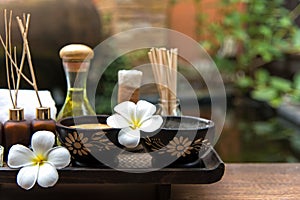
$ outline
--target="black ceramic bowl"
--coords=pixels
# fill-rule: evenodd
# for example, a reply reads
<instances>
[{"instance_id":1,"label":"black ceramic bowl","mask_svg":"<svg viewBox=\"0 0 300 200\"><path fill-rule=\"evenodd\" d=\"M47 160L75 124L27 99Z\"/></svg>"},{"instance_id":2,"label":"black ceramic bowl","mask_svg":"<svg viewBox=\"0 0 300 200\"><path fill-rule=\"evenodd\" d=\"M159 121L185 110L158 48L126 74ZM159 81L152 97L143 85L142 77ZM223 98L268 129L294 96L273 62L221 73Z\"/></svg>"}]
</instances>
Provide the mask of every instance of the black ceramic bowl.
<instances>
[{"instance_id":1,"label":"black ceramic bowl","mask_svg":"<svg viewBox=\"0 0 300 200\"><path fill-rule=\"evenodd\" d=\"M209 142L214 136L214 123L210 120L195 117L187 116L167 116L163 117L164 123L161 129L154 135L144 136L148 133L143 133L142 143L145 149L152 155L152 159L153 167L163 167L167 166L178 167L191 167L200 165L199 153L202 152L204 153L210 146Z\"/></svg>"},{"instance_id":2,"label":"black ceramic bowl","mask_svg":"<svg viewBox=\"0 0 300 200\"><path fill-rule=\"evenodd\" d=\"M81 128L77 127L72 127L74 126L90 124L98 124L96 123L106 124L106 120L108 116L104 115L98 115L96 116L88 116L70 117L64 118L58 121L56 125L57 129L58 138L62 145L68 149L72 157L73 164L83 166L88 166L103 167L108 166L113 167L117 166L117 160L116 158L122 148L118 141L117 137L120 129L110 128L89 128L85 127Z\"/></svg>"}]
</instances>

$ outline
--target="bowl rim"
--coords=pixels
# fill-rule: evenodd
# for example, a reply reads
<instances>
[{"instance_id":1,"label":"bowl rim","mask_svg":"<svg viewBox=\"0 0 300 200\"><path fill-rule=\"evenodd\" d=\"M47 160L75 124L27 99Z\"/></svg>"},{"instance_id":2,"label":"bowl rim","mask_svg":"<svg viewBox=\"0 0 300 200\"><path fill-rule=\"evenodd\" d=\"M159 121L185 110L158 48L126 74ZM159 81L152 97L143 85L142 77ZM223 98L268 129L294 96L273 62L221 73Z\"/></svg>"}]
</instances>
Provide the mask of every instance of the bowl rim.
<instances>
[{"instance_id":1,"label":"bowl rim","mask_svg":"<svg viewBox=\"0 0 300 200\"><path fill-rule=\"evenodd\" d=\"M163 130L176 131L183 130L187 131L192 130L203 130L213 128L215 125L215 123L211 120L205 118L192 116L185 115L177 116L168 115L166 116L161 116L165 119L163 120L170 118L180 118L191 119L195 120L199 122L205 123L206 125L202 127L198 127L184 128L170 128L162 127L159 129Z\"/></svg>"},{"instance_id":2,"label":"bowl rim","mask_svg":"<svg viewBox=\"0 0 300 200\"><path fill-rule=\"evenodd\" d=\"M75 116L71 116L59 119L56 123L56 127L57 126L61 128L73 130L84 130L91 131L102 130L100 131L109 130L120 130L120 128L112 128L114 127L106 128L95 128L97 129L93 128L75 128L62 124L63 121L73 119L77 119L89 117L88 118L94 117L98 118L99 117L106 117L106 118L110 116L111 115L100 114L102 115L89 115Z\"/></svg>"},{"instance_id":3,"label":"bowl rim","mask_svg":"<svg viewBox=\"0 0 300 200\"><path fill-rule=\"evenodd\" d=\"M189 131L190 130L203 130L213 128L215 125L215 123L211 120L205 118L192 116L185 115L177 116L168 115L166 116L162 116L164 121L163 125L167 119L173 118L177 118L192 119L205 124L205 126L188 128L167 128L162 125L158 130L165 130L172 131L185 130ZM73 128L69 126L62 124L63 121L73 119L87 118L94 117L108 117L111 115L102 114L96 115L91 115L73 116L67 117L60 119L56 122L56 126L60 127L61 128L73 130L84 130L91 131L100 130L104 131L115 130L121 130L121 128L95 128L97 129L89 128Z\"/></svg>"}]
</instances>

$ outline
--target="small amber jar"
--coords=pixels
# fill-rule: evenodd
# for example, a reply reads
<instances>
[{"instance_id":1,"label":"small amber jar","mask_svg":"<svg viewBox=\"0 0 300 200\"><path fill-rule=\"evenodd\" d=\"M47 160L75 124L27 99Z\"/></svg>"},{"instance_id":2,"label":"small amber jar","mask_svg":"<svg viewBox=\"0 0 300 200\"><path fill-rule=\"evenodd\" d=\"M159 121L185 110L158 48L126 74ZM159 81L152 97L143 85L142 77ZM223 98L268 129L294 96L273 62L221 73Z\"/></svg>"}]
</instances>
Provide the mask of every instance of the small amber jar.
<instances>
[{"instance_id":1,"label":"small amber jar","mask_svg":"<svg viewBox=\"0 0 300 200\"><path fill-rule=\"evenodd\" d=\"M48 107L39 107L37 108L36 109L36 117L31 123L31 127L32 133L37 132L35 131L45 130L50 131L54 133L55 133L56 129L56 124L55 120L51 119L50 110L50 108Z\"/></svg>"},{"instance_id":2,"label":"small amber jar","mask_svg":"<svg viewBox=\"0 0 300 200\"><path fill-rule=\"evenodd\" d=\"M22 108L12 108L14 109L9 109L9 120L4 123L3 128L3 132L4 138L3 136L4 142L5 154L7 155L8 152L11 146L15 144L21 144L27 146L29 146L31 137L30 126L30 122L26 121L24 117L24 109Z\"/></svg>"}]
</instances>

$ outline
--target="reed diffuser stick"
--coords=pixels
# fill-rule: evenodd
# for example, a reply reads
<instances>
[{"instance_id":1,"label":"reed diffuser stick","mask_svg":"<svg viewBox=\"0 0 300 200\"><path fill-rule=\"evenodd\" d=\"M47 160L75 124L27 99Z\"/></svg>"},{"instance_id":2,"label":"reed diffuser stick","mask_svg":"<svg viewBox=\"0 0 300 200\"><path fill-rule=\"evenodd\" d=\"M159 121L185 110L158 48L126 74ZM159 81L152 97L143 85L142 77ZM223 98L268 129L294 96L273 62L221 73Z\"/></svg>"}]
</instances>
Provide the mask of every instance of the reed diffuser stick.
<instances>
[{"instance_id":1,"label":"reed diffuser stick","mask_svg":"<svg viewBox=\"0 0 300 200\"><path fill-rule=\"evenodd\" d=\"M17 20L19 27L19 28L22 34L23 42L25 45L26 53L29 66L32 79L33 85L34 91L35 89L36 94L40 107L43 107L38 93L38 89L36 81L35 74L32 62L31 56L30 49L27 38L27 35L24 34L25 32L24 26L21 19L18 17L17 16ZM27 14L26 22L25 27L27 30L29 26L30 17L30 14Z\"/></svg>"},{"instance_id":2,"label":"reed diffuser stick","mask_svg":"<svg viewBox=\"0 0 300 200\"><path fill-rule=\"evenodd\" d=\"M4 13L4 17L5 33L5 57L6 63L5 61L6 67L6 71L7 83L9 91L10 98L13 106L15 109L16 107L11 91L10 73L9 67L8 56L9 52L8 51L8 43L9 39L8 28L12 26L8 26L7 21L7 11L5 8ZM3 44L3 41L1 37L1 41Z\"/></svg>"},{"instance_id":3,"label":"reed diffuser stick","mask_svg":"<svg viewBox=\"0 0 300 200\"><path fill-rule=\"evenodd\" d=\"M168 95L167 94L167 81L165 77L165 70L163 66L163 54L162 49L156 49L156 53L158 57L158 65L157 65L159 73L160 73L160 83L162 91L162 99L166 100Z\"/></svg>"},{"instance_id":4,"label":"reed diffuser stick","mask_svg":"<svg viewBox=\"0 0 300 200\"><path fill-rule=\"evenodd\" d=\"M18 95L20 83L22 73L25 60L26 52L26 46L24 42L23 43L23 47L21 60L19 69L17 79L17 83L15 95L15 98L16 100ZM23 13L23 20L24 24L26 24L24 31L23 28L21 34L25 36L23 37L27 37L28 33L28 26L26 22L25 13ZM32 86L35 84L33 83L30 85ZM19 18L20 17L17 17L17 22Z\"/></svg>"},{"instance_id":5,"label":"reed diffuser stick","mask_svg":"<svg viewBox=\"0 0 300 200\"><path fill-rule=\"evenodd\" d=\"M172 49L171 48L172 60L172 67L174 75L173 73L172 78L173 76L174 80L173 82L175 83L173 86L173 92L176 98L177 94L177 72L178 56L178 49L176 48Z\"/></svg>"},{"instance_id":6,"label":"reed diffuser stick","mask_svg":"<svg viewBox=\"0 0 300 200\"><path fill-rule=\"evenodd\" d=\"M8 30L9 40L8 39L9 51L10 55L12 55L12 48L11 33L12 16L12 10L10 10L9 21L8 27L9 26ZM12 62L10 62L10 66L11 78L14 91L15 91L16 87L15 81L15 77L13 67ZM17 108L17 103L15 99L15 105Z\"/></svg>"},{"instance_id":7,"label":"reed diffuser stick","mask_svg":"<svg viewBox=\"0 0 300 200\"><path fill-rule=\"evenodd\" d=\"M163 94L162 93L163 89L162 91L162 85L160 79L161 81L161 73L158 66L157 66L158 64L156 56L155 50L156 49L152 48L149 53L150 58L152 58L149 60L152 60L151 64L155 80L156 84L159 94L159 95L161 98Z\"/></svg>"},{"instance_id":8,"label":"reed diffuser stick","mask_svg":"<svg viewBox=\"0 0 300 200\"><path fill-rule=\"evenodd\" d=\"M21 58L20 65L17 71L17 82L15 96L16 102L17 100L20 84L21 76L26 76L22 73L24 64L26 53L26 52L24 44L23 45L22 56ZM33 84L30 80L29 84L32 86ZM28 28L25 32L26 35L27 33ZM26 78L27 80L27 77Z\"/></svg>"},{"instance_id":9,"label":"reed diffuser stick","mask_svg":"<svg viewBox=\"0 0 300 200\"><path fill-rule=\"evenodd\" d=\"M3 47L5 52L12 63L12 64L17 72L21 74L22 78L24 78L25 81L32 86L33 86L33 82L30 81L28 77L25 77L27 76L23 73L22 72L13 60L14 59L9 53L7 49L7 47L4 42L2 37L0 34L0 43L1 43Z\"/></svg>"},{"instance_id":10,"label":"reed diffuser stick","mask_svg":"<svg viewBox=\"0 0 300 200\"><path fill-rule=\"evenodd\" d=\"M22 56L20 64L20 67L18 67L17 58L17 52L16 47L14 47L14 51L12 53L11 31L12 15L12 11L10 11L9 21L7 24L7 12L5 8L4 12L5 34L6 38L5 39L5 44L0 34L0 41L5 51L6 65L6 71L8 87L11 100L14 108L17 108L17 99L18 93L21 77L26 81L33 87L36 88L36 93L38 88L33 86L37 83L35 83L27 78L22 72L26 55L26 51L28 44L23 42L23 49ZM25 28L25 30L23 26L22 36L27 36L28 31L29 21L24 18L24 23L26 24ZM13 88L15 92L15 99L14 97L13 99L10 79L12 79L13 84ZM17 77L17 86L16 84L14 71L15 69L18 76ZM10 64L10 68L9 70L9 66ZM35 76L33 79L35 80Z\"/></svg>"},{"instance_id":11,"label":"reed diffuser stick","mask_svg":"<svg viewBox=\"0 0 300 200\"><path fill-rule=\"evenodd\" d=\"M165 48L151 48L148 54L149 59L151 63L152 69L157 86L159 94L165 114L169 115L173 114L173 111L176 105L177 94L176 90L177 90L177 49L172 49L168 50Z\"/></svg>"},{"instance_id":12,"label":"reed diffuser stick","mask_svg":"<svg viewBox=\"0 0 300 200\"><path fill-rule=\"evenodd\" d=\"M17 50L15 45L14 48L14 55L13 53L14 57L14 61L16 64L17 66Z\"/></svg>"}]
</instances>

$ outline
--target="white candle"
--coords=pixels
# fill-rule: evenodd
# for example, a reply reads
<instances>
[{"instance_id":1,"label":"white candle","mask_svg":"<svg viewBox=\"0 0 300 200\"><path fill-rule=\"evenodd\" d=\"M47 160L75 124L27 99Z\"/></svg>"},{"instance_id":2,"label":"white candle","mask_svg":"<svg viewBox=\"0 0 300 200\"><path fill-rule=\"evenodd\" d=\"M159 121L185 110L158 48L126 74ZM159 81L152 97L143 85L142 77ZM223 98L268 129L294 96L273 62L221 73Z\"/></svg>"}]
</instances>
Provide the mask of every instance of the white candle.
<instances>
[{"instance_id":1,"label":"white candle","mask_svg":"<svg viewBox=\"0 0 300 200\"><path fill-rule=\"evenodd\" d=\"M141 84L143 72L136 70L120 70L118 73L118 87L119 85L118 94L118 103L120 103L124 101L132 101L136 103L139 99L139 89Z\"/></svg>"}]
</instances>

